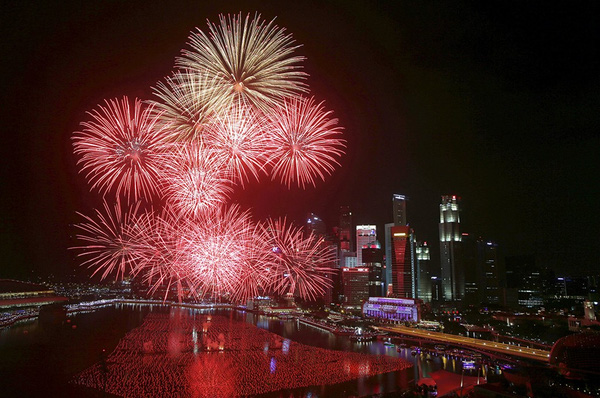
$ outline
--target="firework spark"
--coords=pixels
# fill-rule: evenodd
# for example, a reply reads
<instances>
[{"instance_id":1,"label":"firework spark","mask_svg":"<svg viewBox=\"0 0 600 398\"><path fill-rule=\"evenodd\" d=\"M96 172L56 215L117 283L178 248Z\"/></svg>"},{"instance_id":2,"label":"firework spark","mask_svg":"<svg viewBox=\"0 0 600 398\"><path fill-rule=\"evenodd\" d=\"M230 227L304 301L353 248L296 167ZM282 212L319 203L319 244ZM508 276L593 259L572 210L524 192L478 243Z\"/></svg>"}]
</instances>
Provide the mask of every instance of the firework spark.
<instances>
[{"instance_id":1,"label":"firework spark","mask_svg":"<svg viewBox=\"0 0 600 398\"><path fill-rule=\"evenodd\" d=\"M273 20L267 23L257 15L251 20L248 14L244 20L241 13L236 16L220 16L220 26L208 21L209 35L199 30L189 36L191 50L184 50L176 62L178 66L195 72L201 75L208 75L214 78L213 87L218 94L214 97L214 102L220 109L228 109L235 98L240 98L245 102L261 110L266 110L279 103L285 98L309 91L304 81L306 74L300 71L299 64L305 57L293 56L295 48L291 35L285 35L285 29L277 27Z\"/></svg>"},{"instance_id":2,"label":"firework spark","mask_svg":"<svg viewBox=\"0 0 600 398\"><path fill-rule=\"evenodd\" d=\"M294 182L303 188L309 183L315 186L315 177L325 178L325 173L330 174L339 163L335 159L343 154L344 140L340 138L341 128L337 126L337 119L328 119L332 111L324 112L323 103L315 104L314 99L294 98L285 102L272 117L272 122L268 130L271 138L267 147L271 155L270 160L272 164L272 179L281 178L282 182L289 187Z\"/></svg>"},{"instance_id":3,"label":"firework spark","mask_svg":"<svg viewBox=\"0 0 600 398\"><path fill-rule=\"evenodd\" d=\"M117 100L106 101L106 107L102 106L90 113L91 121L81 123L83 130L73 134L74 153L82 156L77 163L83 165L81 171L84 172L93 189L97 189L104 194L114 189L117 197L123 192L130 198L137 200L140 196L148 198L157 193L160 170L159 160L165 137L165 131L156 127L156 120L152 106L142 109L142 101L136 98L132 109L126 96L121 101Z\"/></svg>"}]
</instances>

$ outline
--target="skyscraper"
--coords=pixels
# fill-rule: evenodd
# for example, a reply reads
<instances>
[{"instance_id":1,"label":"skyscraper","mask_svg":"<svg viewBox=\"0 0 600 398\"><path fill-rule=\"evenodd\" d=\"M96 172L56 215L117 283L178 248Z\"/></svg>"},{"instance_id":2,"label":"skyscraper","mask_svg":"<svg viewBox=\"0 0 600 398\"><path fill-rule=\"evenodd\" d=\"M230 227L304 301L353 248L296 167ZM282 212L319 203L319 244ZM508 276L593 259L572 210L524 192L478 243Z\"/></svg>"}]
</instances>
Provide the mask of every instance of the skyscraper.
<instances>
[{"instance_id":1,"label":"skyscraper","mask_svg":"<svg viewBox=\"0 0 600 398\"><path fill-rule=\"evenodd\" d=\"M385 248L385 282L384 291L388 293L389 286L392 285L392 248L391 239L392 235L391 233L391 229L394 225L394 223L387 223L384 230L385 234L384 238Z\"/></svg>"},{"instance_id":2,"label":"skyscraper","mask_svg":"<svg viewBox=\"0 0 600 398\"><path fill-rule=\"evenodd\" d=\"M352 213L349 206L340 206L338 238L339 238L340 250L349 252L353 251L352 238Z\"/></svg>"},{"instance_id":3,"label":"skyscraper","mask_svg":"<svg viewBox=\"0 0 600 398\"><path fill-rule=\"evenodd\" d=\"M417 289L417 297L425 302L432 302L432 286L431 279L432 275L431 270L431 260L429 248L426 242L418 242L416 246L416 255L417 283L416 281Z\"/></svg>"},{"instance_id":4,"label":"skyscraper","mask_svg":"<svg viewBox=\"0 0 600 398\"><path fill-rule=\"evenodd\" d=\"M439 230L440 238L440 252L441 262L442 292L444 300L451 301L462 300L465 293L465 274L464 265L461 258L461 251L460 214L458 200L456 196L445 195L441 197Z\"/></svg>"},{"instance_id":5,"label":"skyscraper","mask_svg":"<svg viewBox=\"0 0 600 398\"><path fill-rule=\"evenodd\" d=\"M375 225L357 225L356 228L357 266L363 266L362 253L362 248L367 246L368 244L377 240L376 227Z\"/></svg>"},{"instance_id":6,"label":"skyscraper","mask_svg":"<svg viewBox=\"0 0 600 398\"><path fill-rule=\"evenodd\" d=\"M415 278L414 279L415 272L413 259L415 258L413 253L414 247L414 232L407 226L394 226L390 228L391 236L391 261L392 275L393 295L400 298L414 298L416 293Z\"/></svg>"},{"instance_id":7,"label":"skyscraper","mask_svg":"<svg viewBox=\"0 0 600 398\"><path fill-rule=\"evenodd\" d=\"M371 242L368 247L362 249L362 257L365 265L369 270L369 297L380 297L384 296L384 285L383 281L384 277L383 272L383 252L379 243L380 242Z\"/></svg>"},{"instance_id":8,"label":"skyscraper","mask_svg":"<svg viewBox=\"0 0 600 398\"><path fill-rule=\"evenodd\" d=\"M479 239L477 243L478 251L479 288L479 302L489 304L501 304L501 300L502 276L504 272L498 253L498 244L488 240Z\"/></svg>"},{"instance_id":9,"label":"skyscraper","mask_svg":"<svg viewBox=\"0 0 600 398\"><path fill-rule=\"evenodd\" d=\"M406 202L408 199L406 196L398 194L394 194L392 199L393 203L393 221L394 225L400 226L404 226L408 224L406 214Z\"/></svg>"}]
</instances>

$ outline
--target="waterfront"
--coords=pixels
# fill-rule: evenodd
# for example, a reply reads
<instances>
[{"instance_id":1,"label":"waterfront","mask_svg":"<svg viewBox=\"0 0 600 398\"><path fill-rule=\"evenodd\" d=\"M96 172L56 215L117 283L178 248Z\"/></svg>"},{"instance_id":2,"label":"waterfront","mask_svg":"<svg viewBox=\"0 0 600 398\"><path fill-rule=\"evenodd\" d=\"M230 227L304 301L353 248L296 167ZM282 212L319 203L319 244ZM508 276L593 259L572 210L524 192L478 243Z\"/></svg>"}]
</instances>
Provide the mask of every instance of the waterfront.
<instances>
[{"instance_id":1,"label":"waterfront","mask_svg":"<svg viewBox=\"0 0 600 398\"><path fill-rule=\"evenodd\" d=\"M405 389L419 371L423 377L440 368L460 373L461 361L442 357L431 358L419 355L412 356L409 347L399 350L380 341L358 343L352 342L345 336L337 336L310 326L301 324L296 320L283 320L247 312L226 310L169 309L165 307L137 306L121 304L99 309L90 313L72 315L60 325L42 325L36 320L20 323L0 331L0 372L11 377L3 377L0 386L6 395L37 396L44 394L52 396L98 395L99 390L84 390L70 382L80 372L98 362L104 348L109 355L128 332L140 326L148 312L165 313L184 313L192 316L200 314L213 314L227 317L233 321L242 321L269 331L293 342L327 349L349 351L365 354L384 355L409 361L415 368L402 372L390 372L327 386L315 386L289 389L293 396L347 396L383 393ZM280 396L276 392L266 396Z\"/></svg>"}]
</instances>

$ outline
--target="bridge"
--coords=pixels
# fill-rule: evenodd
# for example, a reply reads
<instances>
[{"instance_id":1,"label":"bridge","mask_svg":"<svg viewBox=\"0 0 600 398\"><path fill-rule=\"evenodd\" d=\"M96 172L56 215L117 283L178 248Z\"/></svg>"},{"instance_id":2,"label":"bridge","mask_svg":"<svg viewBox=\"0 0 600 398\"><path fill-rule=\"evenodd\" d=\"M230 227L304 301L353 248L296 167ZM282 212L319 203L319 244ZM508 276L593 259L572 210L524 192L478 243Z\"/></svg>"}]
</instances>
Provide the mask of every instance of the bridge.
<instances>
[{"instance_id":1,"label":"bridge","mask_svg":"<svg viewBox=\"0 0 600 398\"><path fill-rule=\"evenodd\" d=\"M455 335L401 326L379 326L377 330L399 334L422 339L428 339L436 342L467 347L479 350L514 356L529 359L540 361L547 363L549 362L550 352L546 350L519 346Z\"/></svg>"}]
</instances>

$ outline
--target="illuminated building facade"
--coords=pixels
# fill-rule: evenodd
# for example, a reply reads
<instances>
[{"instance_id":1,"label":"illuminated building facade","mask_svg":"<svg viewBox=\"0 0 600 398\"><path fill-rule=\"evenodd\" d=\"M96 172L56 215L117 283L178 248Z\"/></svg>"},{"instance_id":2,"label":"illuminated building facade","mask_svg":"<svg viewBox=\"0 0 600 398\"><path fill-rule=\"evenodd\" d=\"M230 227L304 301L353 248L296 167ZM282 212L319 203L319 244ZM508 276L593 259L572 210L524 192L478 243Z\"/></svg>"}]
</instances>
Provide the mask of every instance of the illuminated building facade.
<instances>
[{"instance_id":1,"label":"illuminated building facade","mask_svg":"<svg viewBox=\"0 0 600 398\"><path fill-rule=\"evenodd\" d=\"M391 238L391 259L393 294L394 297L403 298L414 298L416 291L415 280L414 247L414 232L407 226L394 226L390 228Z\"/></svg>"},{"instance_id":2,"label":"illuminated building facade","mask_svg":"<svg viewBox=\"0 0 600 398\"><path fill-rule=\"evenodd\" d=\"M343 296L342 302L344 306L358 308L369 298L369 269L365 267L350 268L344 267L340 269L341 283L341 292Z\"/></svg>"},{"instance_id":3,"label":"illuminated building facade","mask_svg":"<svg viewBox=\"0 0 600 398\"><path fill-rule=\"evenodd\" d=\"M376 227L375 225L356 225L356 236L357 258L357 266L361 267L364 263L362 259L362 248L368 245L368 244L377 240Z\"/></svg>"},{"instance_id":4,"label":"illuminated building facade","mask_svg":"<svg viewBox=\"0 0 600 398\"><path fill-rule=\"evenodd\" d=\"M367 247L362 249L362 255L365 266L369 269L369 297L379 297L384 296L384 291L383 258L383 252L379 243L380 242L371 242Z\"/></svg>"},{"instance_id":5,"label":"illuminated building facade","mask_svg":"<svg viewBox=\"0 0 600 398\"><path fill-rule=\"evenodd\" d=\"M416 283L417 287L417 293L416 297L426 302L432 302L432 286L431 279L432 275L431 268L431 264L430 249L426 242L418 242L415 251L416 257L417 279Z\"/></svg>"},{"instance_id":6,"label":"illuminated building facade","mask_svg":"<svg viewBox=\"0 0 600 398\"><path fill-rule=\"evenodd\" d=\"M420 316L418 301L414 299L410 299L379 297L369 297L368 301L363 304L362 312L364 317L376 318L382 320L387 320L393 322L420 322Z\"/></svg>"},{"instance_id":7,"label":"illuminated building facade","mask_svg":"<svg viewBox=\"0 0 600 398\"><path fill-rule=\"evenodd\" d=\"M458 301L463 299L465 294L465 272L461 254L460 215L458 199L456 196L445 195L441 197L439 230L440 242L441 272L443 296L444 300L449 301Z\"/></svg>"}]
</instances>

